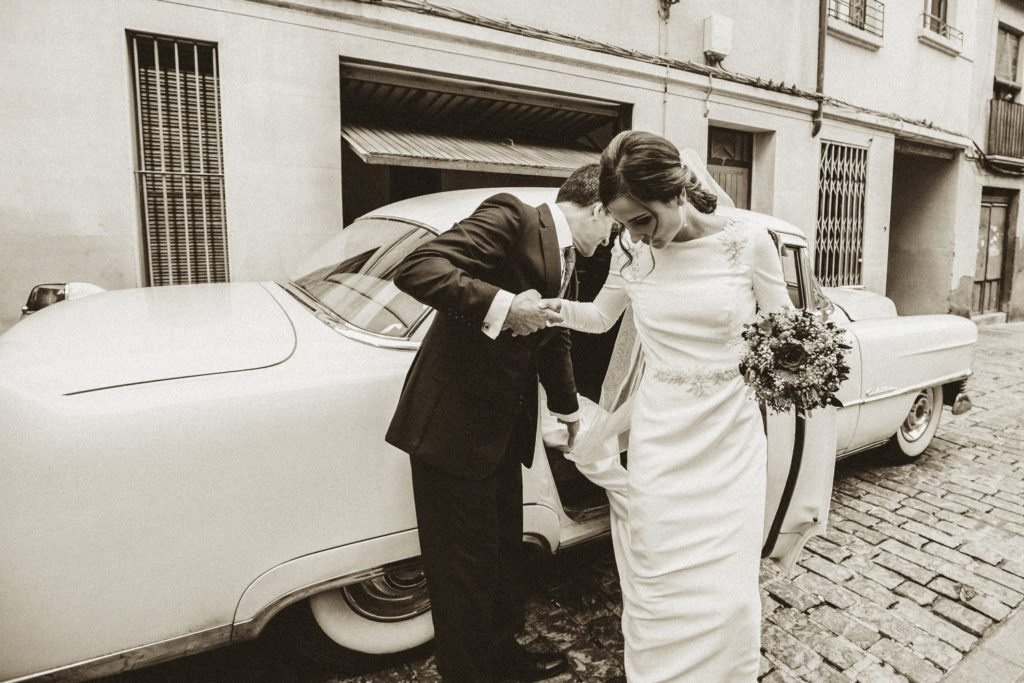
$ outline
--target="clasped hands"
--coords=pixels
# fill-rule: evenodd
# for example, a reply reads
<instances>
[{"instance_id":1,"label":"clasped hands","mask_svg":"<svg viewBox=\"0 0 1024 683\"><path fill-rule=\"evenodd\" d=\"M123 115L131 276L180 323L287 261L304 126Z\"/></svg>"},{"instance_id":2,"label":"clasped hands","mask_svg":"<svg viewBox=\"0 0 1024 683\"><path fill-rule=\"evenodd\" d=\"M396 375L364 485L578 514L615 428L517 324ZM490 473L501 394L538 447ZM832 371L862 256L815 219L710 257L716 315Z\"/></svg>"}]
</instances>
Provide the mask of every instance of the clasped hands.
<instances>
[{"instance_id":1,"label":"clasped hands","mask_svg":"<svg viewBox=\"0 0 1024 683\"><path fill-rule=\"evenodd\" d=\"M512 330L514 336L528 335L556 323L562 322L563 318L560 313L561 299L543 299L537 290L531 289L515 295L505 320L503 328Z\"/></svg>"}]
</instances>

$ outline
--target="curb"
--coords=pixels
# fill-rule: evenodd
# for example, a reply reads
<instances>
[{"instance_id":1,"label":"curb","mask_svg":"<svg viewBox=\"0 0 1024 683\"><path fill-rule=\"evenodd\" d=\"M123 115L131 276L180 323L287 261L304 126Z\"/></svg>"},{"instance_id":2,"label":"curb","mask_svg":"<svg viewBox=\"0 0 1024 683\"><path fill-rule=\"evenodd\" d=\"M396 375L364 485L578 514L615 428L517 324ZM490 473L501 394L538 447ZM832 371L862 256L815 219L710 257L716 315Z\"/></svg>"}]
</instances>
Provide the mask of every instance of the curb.
<instances>
[{"instance_id":1,"label":"curb","mask_svg":"<svg viewBox=\"0 0 1024 683\"><path fill-rule=\"evenodd\" d=\"M1024 681L1024 610L1019 609L991 633L987 634L977 647L947 673L941 680L945 683L1019 683Z\"/></svg>"}]
</instances>

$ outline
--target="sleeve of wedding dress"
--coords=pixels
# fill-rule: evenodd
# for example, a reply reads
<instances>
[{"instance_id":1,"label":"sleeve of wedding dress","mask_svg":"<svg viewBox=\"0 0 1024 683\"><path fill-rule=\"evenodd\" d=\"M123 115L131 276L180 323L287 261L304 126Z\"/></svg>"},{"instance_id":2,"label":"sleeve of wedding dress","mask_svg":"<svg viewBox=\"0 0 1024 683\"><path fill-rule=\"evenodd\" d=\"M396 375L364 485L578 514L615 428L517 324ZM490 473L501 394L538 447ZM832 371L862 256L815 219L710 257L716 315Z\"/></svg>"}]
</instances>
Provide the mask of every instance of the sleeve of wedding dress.
<instances>
[{"instance_id":1,"label":"sleeve of wedding dress","mask_svg":"<svg viewBox=\"0 0 1024 683\"><path fill-rule=\"evenodd\" d=\"M564 320L557 325L580 331L591 333L604 333L613 326L625 309L628 302L628 296L624 289L621 270L624 259L617 245L613 251L611 264L605 284L593 302L581 302L562 300L560 306L560 313Z\"/></svg>"},{"instance_id":2,"label":"sleeve of wedding dress","mask_svg":"<svg viewBox=\"0 0 1024 683\"><path fill-rule=\"evenodd\" d=\"M614 258L604 289L590 306L576 305L577 314L592 317L591 324L600 329L615 323L619 313L624 312L603 383L599 404L581 400L581 432L572 451L565 456L576 463L578 469L593 482L614 493L623 493L626 489L626 472L619 460L619 453L626 449L632 406L632 397L642 376L644 367L642 347L639 341L620 273L625 258ZM583 323L578 318L571 323Z\"/></svg>"},{"instance_id":3,"label":"sleeve of wedding dress","mask_svg":"<svg viewBox=\"0 0 1024 683\"><path fill-rule=\"evenodd\" d=\"M786 285L782 269L780 253L768 231L759 225L751 229L754 234L753 241L751 272L754 294L761 312L773 312L793 307Z\"/></svg>"}]
</instances>

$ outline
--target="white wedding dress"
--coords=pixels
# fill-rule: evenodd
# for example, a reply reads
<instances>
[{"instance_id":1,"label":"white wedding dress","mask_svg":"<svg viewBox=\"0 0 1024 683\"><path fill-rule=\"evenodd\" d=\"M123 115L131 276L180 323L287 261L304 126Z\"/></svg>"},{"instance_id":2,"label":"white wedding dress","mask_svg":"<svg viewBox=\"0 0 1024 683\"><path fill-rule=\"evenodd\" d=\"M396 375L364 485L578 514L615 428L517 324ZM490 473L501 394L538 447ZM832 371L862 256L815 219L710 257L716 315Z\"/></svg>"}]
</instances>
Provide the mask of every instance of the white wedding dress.
<instances>
[{"instance_id":1,"label":"white wedding dress","mask_svg":"<svg viewBox=\"0 0 1024 683\"><path fill-rule=\"evenodd\" d=\"M776 248L765 227L732 219L721 232L654 250L637 244L629 266L618 247L605 288L593 303L562 302L565 326L594 333L607 329L630 303L644 364L632 404L626 470L615 457L603 457L596 438L579 443L570 457L588 477L609 490L612 512L612 535L622 591L626 674L630 682L692 681L701 683L754 682L759 668L760 614L758 579L765 504L766 439L759 410L737 370L743 324L753 320L756 309L777 310L790 305ZM614 409L620 399L605 395L601 405ZM617 429L605 430L602 439L614 436Z\"/></svg>"}]
</instances>

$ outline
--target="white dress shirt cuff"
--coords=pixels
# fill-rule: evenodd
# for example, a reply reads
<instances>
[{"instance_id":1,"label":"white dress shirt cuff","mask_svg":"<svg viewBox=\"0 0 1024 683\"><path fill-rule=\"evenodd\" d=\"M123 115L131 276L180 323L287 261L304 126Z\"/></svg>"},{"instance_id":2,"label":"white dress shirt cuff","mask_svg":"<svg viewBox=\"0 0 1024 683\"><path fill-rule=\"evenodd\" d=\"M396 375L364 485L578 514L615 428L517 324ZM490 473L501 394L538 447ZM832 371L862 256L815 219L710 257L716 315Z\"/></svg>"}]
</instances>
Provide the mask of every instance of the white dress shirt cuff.
<instances>
[{"instance_id":1,"label":"white dress shirt cuff","mask_svg":"<svg viewBox=\"0 0 1024 683\"><path fill-rule=\"evenodd\" d=\"M554 417L565 422L569 422L578 421L580 418L580 409L570 414L563 414L557 413L553 411L549 411Z\"/></svg>"},{"instance_id":2,"label":"white dress shirt cuff","mask_svg":"<svg viewBox=\"0 0 1024 683\"><path fill-rule=\"evenodd\" d=\"M489 308L482 325L481 330L485 335L492 339L496 339L500 333L503 327L512 302L514 298L513 294L505 290L498 290Z\"/></svg>"}]
</instances>

